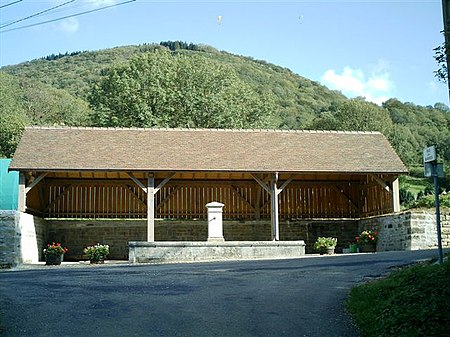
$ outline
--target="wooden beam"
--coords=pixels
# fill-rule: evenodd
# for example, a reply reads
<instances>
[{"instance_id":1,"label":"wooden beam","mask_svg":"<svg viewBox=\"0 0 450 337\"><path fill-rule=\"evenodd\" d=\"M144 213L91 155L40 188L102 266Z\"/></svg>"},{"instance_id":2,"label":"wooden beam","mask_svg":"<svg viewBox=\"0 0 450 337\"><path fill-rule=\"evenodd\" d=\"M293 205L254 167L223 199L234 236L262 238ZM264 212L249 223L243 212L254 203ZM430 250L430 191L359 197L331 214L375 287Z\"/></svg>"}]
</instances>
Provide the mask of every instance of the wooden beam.
<instances>
[{"instance_id":1,"label":"wooden beam","mask_svg":"<svg viewBox=\"0 0 450 337\"><path fill-rule=\"evenodd\" d=\"M277 192L278 194L282 192L288 184L292 182L294 177L293 176L292 174L281 186L282 187L278 188L278 192Z\"/></svg>"},{"instance_id":2,"label":"wooden beam","mask_svg":"<svg viewBox=\"0 0 450 337\"><path fill-rule=\"evenodd\" d=\"M156 210L158 210L165 204L169 201L172 196L180 190L181 186L175 186L175 188L162 200L160 202L156 207Z\"/></svg>"},{"instance_id":3,"label":"wooden beam","mask_svg":"<svg viewBox=\"0 0 450 337\"><path fill-rule=\"evenodd\" d=\"M394 213L396 213L400 212L400 205L399 186L399 179L397 178L392 182L391 189L392 190L391 197L391 206L393 210Z\"/></svg>"},{"instance_id":4,"label":"wooden beam","mask_svg":"<svg viewBox=\"0 0 450 337\"><path fill-rule=\"evenodd\" d=\"M162 188L174 177L176 173L172 173L162 181L154 190L155 195L161 188Z\"/></svg>"},{"instance_id":5,"label":"wooden beam","mask_svg":"<svg viewBox=\"0 0 450 337\"><path fill-rule=\"evenodd\" d=\"M388 184L381 179L375 175L374 174L370 174L370 175L376 182L390 193L392 193L392 191Z\"/></svg>"},{"instance_id":6,"label":"wooden beam","mask_svg":"<svg viewBox=\"0 0 450 337\"><path fill-rule=\"evenodd\" d=\"M48 173L49 172L46 172L41 174L33 180L31 184L25 188L25 193L28 194L28 192L36 186Z\"/></svg>"},{"instance_id":7,"label":"wooden beam","mask_svg":"<svg viewBox=\"0 0 450 337\"><path fill-rule=\"evenodd\" d=\"M251 174L253 178L257 181L259 185L263 188L269 193L271 193L271 189L270 188L265 182L255 175Z\"/></svg>"},{"instance_id":8,"label":"wooden beam","mask_svg":"<svg viewBox=\"0 0 450 337\"><path fill-rule=\"evenodd\" d=\"M235 186L231 185L231 188L239 198L245 202L253 211L255 211L255 207L240 193L239 192L237 188Z\"/></svg>"},{"instance_id":9,"label":"wooden beam","mask_svg":"<svg viewBox=\"0 0 450 337\"><path fill-rule=\"evenodd\" d=\"M26 210L26 178L24 173L20 171L19 176L19 180L18 199L18 211L21 212L25 212Z\"/></svg>"},{"instance_id":10,"label":"wooden beam","mask_svg":"<svg viewBox=\"0 0 450 337\"><path fill-rule=\"evenodd\" d=\"M147 241L150 242L154 242L155 240L154 231L155 209L155 195L154 191L155 187L154 174L150 173L147 180Z\"/></svg>"},{"instance_id":11,"label":"wooden beam","mask_svg":"<svg viewBox=\"0 0 450 337\"><path fill-rule=\"evenodd\" d=\"M270 184L271 206L271 216L272 240L275 241L279 241L279 225L278 202L278 196L279 194L277 186L278 178L278 173L274 173L273 172L272 177Z\"/></svg>"},{"instance_id":12,"label":"wooden beam","mask_svg":"<svg viewBox=\"0 0 450 337\"><path fill-rule=\"evenodd\" d=\"M146 193L147 193L147 188L140 180L136 178L132 172L127 172L127 175L132 179L135 184L139 187Z\"/></svg>"},{"instance_id":13,"label":"wooden beam","mask_svg":"<svg viewBox=\"0 0 450 337\"><path fill-rule=\"evenodd\" d=\"M46 213L48 212L53 205L61 199L64 195L68 193L69 189L73 186L71 185L66 185L68 186L64 186L64 190L50 203L47 205L43 212Z\"/></svg>"},{"instance_id":14,"label":"wooden beam","mask_svg":"<svg viewBox=\"0 0 450 337\"><path fill-rule=\"evenodd\" d=\"M360 209L358 207L352 200L341 188L337 186L333 186L333 189L341 195L344 196L347 201L349 201L352 206L359 212L360 212Z\"/></svg>"},{"instance_id":15,"label":"wooden beam","mask_svg":"<svg viewBox=\"0 0 450 337\"><path fill-rule=\"evenodd\" d=\"M140 198L138 194L136 194L131 186L127 185L126 186L132 196L141 204L146 207L147 207L147 205L144 199Z\"/></svg>"},{"instance_id":16,"label":"wooden beam","mask_svg":"<svg viewBox=\"0 0 450 337\"><path fill-rule=\"evenodd\" d=\"M255 218L258 220L260 220L261 216L261 202L262 192L262 188L258 183L256 192L255 213Z\"/></svg>"}]
</instances>

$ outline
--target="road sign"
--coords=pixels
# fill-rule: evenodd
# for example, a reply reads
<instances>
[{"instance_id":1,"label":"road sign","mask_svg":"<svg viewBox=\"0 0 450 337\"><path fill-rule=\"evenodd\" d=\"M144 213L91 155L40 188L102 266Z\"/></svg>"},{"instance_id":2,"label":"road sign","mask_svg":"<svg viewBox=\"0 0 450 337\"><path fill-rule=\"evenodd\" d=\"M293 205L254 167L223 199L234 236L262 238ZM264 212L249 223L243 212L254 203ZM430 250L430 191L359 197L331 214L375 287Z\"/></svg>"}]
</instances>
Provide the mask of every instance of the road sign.
<instances>
[{"instance_id":1,"label":"road sign","mask_svg":"<svg viewBox=\"0 0 450 337\"><path fill-rule=\"evenodd\" d=\"M435 173L439 179L444 177L444 167L442 163L436 163L438 164L433 163L429 163L427 162L425 163L424 164L424 177L433 177ZM436 167L434 170L433 166L437 166Z\"/></svg>"},{"instance_id":2,"label":"road sign","mask_svg":"<svg viewBox=\"0 0 450 337\"><path fill-rule=\"evenodd\" d=\"M423 159L424 163L433 162L431 161L436 161L437 158L436 153L436 148L433 144L433 146L428 147L423 150Z\"/></svg>"}]
</instances>

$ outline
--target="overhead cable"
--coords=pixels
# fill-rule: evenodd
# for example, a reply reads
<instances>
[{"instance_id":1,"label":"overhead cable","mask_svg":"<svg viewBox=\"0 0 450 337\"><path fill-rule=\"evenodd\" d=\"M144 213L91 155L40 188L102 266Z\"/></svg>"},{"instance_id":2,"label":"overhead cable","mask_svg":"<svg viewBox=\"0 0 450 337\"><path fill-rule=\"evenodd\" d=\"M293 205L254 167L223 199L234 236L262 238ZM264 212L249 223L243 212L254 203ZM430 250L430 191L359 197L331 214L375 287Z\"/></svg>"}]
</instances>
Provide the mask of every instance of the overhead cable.
<instances>
[{"instance_id":1,"label":"overhead cable","mask_svg":"<svg viewBox=\"0 0 450 337\"><path fill-rule=\"evenodd\" d=\"M138 0L130 0L128 1L122 2L120 3L102 7L82 12L69 15L62 17L57 18L32 24L9 29L0 31L0 34L12 31L29 28L41 25L58 21L91 13L110 8L115 7L137 1ZM2 28L4 27L0 27L0 29Z\"/></svg>"},{"instance_id":2,"label":"overhead cable","mask_svg":"<svg viewBox=\"0 0 450 337\"><path fill-rule=\"evenodd\" d=\"M0 6L0 9L5 7L10 6L23 1L24 0L19 0L3 5Z\"/></svg>"},{"instance_id":3,"label":"overhead cable","mask_svg":"<svg viewBox=\"0 0 450 337\"><path fill-rule=\"evenodd\" d=\"M5 27L13 25L13 24L21 22L29 19L35 17L53 10L71 3L77 0L71 0L69 1L68 1L59 5L52 7L37 13L31 15L20 19L4 25L0 26L0 29Z\"/></svg>"}]
</instances>

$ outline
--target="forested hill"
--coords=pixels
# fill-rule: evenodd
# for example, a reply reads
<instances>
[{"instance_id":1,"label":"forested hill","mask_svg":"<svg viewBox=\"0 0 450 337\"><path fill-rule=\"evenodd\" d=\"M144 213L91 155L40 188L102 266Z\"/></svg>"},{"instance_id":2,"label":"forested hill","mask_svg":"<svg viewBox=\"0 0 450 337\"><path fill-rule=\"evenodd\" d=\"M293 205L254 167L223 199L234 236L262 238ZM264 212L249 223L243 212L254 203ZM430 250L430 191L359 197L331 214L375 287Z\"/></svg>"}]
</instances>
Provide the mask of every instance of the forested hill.
<instances>
[{"instance_id":1,"label":"forested hill","mask_svg":"<svg viewBox=\"0 0 450 337\"><path fill-rule=\"evenodd\" d=\"M48 56L43 58L0 69L0 156L12 156L24 125L38 125L170 127L267 128L298 129L367 130L381 131L387 136L405 163L410 167L421 165L421 149L430 144L437 144L442 158L450 164L450 114L447 106L439 103L428 107L424 107L391 99L380 107L361 99L347 99L341 93L330 90L318 83L300 76L287 69L265 62L216 50L210 46L189 44L178 42L161 42L163 43L120 47L97 51L75 52Z\"/></svg>"}]
</instances>

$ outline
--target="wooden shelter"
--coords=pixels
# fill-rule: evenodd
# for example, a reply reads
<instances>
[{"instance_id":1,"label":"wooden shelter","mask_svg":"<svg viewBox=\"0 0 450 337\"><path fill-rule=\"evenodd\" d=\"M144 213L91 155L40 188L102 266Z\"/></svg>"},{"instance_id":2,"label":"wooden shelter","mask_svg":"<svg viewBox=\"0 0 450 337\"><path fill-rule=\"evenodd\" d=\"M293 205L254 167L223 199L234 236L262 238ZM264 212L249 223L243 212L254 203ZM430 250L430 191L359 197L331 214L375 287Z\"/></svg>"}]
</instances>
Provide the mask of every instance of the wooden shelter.
<instances>
[{"instance_id":1,"label":"wooden shelter","mask_svg":"<svg viewBox=\"0 0 450 337\"><path fill-rule=\"evenodd\" d=\"M398 176L407 170L385 137L378 132L352 132L190 129L135 129L44 127L28 127L25 131L8 170L20 171L19 210L49 218L147 218L148 241L154 241L154 218L187 219L206 218L205 204L214 200L225 204L223 219L271 219L273 240L279 240L279 219L325 218L360 218L399 211Z\"/></svg>"}]
</instances>

